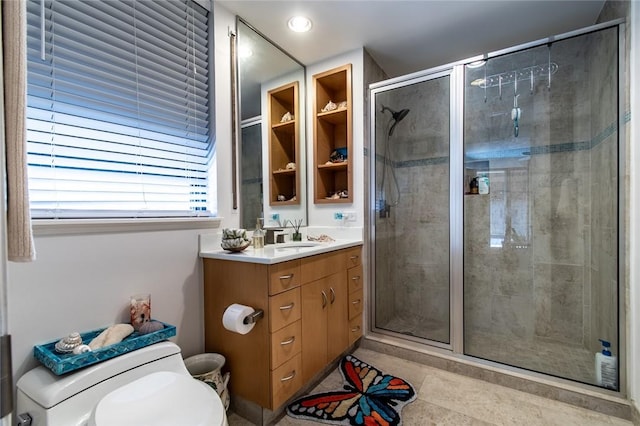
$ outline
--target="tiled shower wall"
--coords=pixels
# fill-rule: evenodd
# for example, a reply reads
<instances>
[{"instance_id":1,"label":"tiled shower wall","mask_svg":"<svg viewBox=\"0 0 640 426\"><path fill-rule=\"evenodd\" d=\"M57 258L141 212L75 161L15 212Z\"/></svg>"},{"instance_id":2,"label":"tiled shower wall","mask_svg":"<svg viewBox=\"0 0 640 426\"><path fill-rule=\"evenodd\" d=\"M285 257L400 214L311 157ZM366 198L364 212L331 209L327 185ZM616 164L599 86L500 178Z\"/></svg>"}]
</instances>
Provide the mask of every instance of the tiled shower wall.
<instances>
[{"instance_id":1,"label":"tiled shower wall","mask_svg":"<svg viewBox=\"0 0 640 426\"><path fill-rule=\"evenodd\" d=\"M560 358L581 353L589 372L574 371L572 378L591 382L593 353L601 336L617 344L616 224L617 182L616 154L617 134L613 130L616 118L616 34L612 31L553 43L550 58L560 66L551 79L537 78L532 94L528 83L520 83L518 104L522 111L519 136L515 138L510 113L513 103L514 85L504 85L501 98L497 87L484 89L467 85L465 111L466 179L490 166L491 191L488 196L464 195L464 216L465 349L468 353L500 361L563 376L567 373L536 362L526 363L546 344L567 345L566 353L557 354ZM410 328L411 334L442 341L449 336L442 325L448 325L449 301L449 239L448 92L432 93L438 84L416 84L378 94L377 105L384 104L395 109L411 108L410 114L397 127L389 142L390 158L382 158L389 114L376 114L377 183L381 178L382 161L391 162L400 185L400 202L386 219L377 219L376 251L378 260L376 273L377 327L399 317L416 319L421 323ZM549 51L545 46L490 60L487 73L497 73L548 62ZM530 353L513 360L514 341Z\"/></svg>"}]
</instances>

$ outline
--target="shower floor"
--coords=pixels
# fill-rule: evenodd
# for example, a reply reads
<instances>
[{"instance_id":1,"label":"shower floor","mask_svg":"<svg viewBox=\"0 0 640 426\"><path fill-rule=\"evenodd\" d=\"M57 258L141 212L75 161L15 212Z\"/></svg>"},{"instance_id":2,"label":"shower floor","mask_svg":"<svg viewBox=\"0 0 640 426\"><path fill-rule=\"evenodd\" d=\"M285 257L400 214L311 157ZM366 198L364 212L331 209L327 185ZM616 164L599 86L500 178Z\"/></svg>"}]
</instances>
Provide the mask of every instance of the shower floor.
<instances>
[{"instance_id":1,"label":"shower floor","mask_svg":"<svg viewBox=\"0 0 640 426\"><path fill-rule=\"evenodd\" d=\"M594 354L582 347L553 342L534 340L527 341L515 338L505 338L505 336L476 331L465 338L465 354L472 356L550 375L590 384L595 384L594 363ZM449 342L449 335L448 324L426 320L406 315L398 314L382 325L377 323L377 328L411 336L447 343Z\"/></svg>"},{"instance_id":2,"label":"shower floor","mask_svg":"<svg viewBox=\"0 0 640 426\"><path fill-rule=\"evenodd\" d=\"M450 343L449 330L449 324L441 321L435 321L431 319L421 318L414 315L404 314L397 314L384 324L377 324L378 328L398 333L444 343Z\"/></svg>"}]
</instances>

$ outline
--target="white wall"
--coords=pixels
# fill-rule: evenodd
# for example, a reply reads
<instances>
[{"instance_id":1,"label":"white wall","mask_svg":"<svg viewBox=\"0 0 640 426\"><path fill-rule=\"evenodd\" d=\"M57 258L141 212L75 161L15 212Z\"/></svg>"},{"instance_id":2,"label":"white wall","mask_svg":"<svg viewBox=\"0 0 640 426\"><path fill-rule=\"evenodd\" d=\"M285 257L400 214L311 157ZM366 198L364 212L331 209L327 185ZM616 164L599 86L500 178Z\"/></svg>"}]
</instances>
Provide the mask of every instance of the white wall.
<instances>
[{"instance_id":1,"label":"white wall","mask_svg":"<svg viewBox=\"0 0 640 426\"><path fill-rule=\"evenodd\" d=\"M127 305L129 296L136 293L147 292L152 294L152 317L177 326L176 342L186 356L201 352L204 348L202 293L203 280L201 262L198 256L198 233L216 231L209 229L189 229L183 230L57 235L35 235L37 261L30 263L8 263L8 277L8 329L12 336L14 380L38 364L32 356L32 347L74 331L84 332L128 320ZM218 212L223 218L222 227L237 226L238 214L231 209L230 126L230 72L228 27L235 28L235 17L227 11L215 5L216 73L216 119L218 167Z\"/></svg>"},{"instance_id":2,"label":"white wall","mask_svg":"<svg viewBox=\"0 0 640 426\"><path fill-rule=\"evenodd\" d=\"M640 1L634 0L631 4L630 16L631 26L630 66L631 84L631 105L632 121L629 127L631 133L630 166L630 228L629 232L630 244L630 274L629 278L630 286L630 296L627 323L629 327L628 335L629 339L628 351L629 365L628 374L629 396L635 405L637 411L640 411L640 148L638 144L640 140L640 120L632 118L640 113L640 87L638 79L640 75L640 17Z\"/></svg>"},{"instance_id":3,"label":"white wall","mask_svg":"<svg viewBox=\"0 0 640 426\"><path fill-rule=\"evenodd\" d=\"M353 169L353 204L332 204L314 205L312 196L309 197L309 225L318 227L329 226L342 226L352 228L362 228L364 224L364 138L364 117L365 113L363 104L364 94L363 72L364 62L364 50L360 48L341 55L307 66L307 87L309 91L307 98L307 125L308 179L308 194L314 194L314 173L315 167L313 155L313 102L314 98L311 91L313 87L313 75L350 63L352 64L352 81L353 153L349 152L349 159L352 163ZM335 221L334 212L344 212L355 211L358 219L354 222Z\"/></svg>"}]
</instances>

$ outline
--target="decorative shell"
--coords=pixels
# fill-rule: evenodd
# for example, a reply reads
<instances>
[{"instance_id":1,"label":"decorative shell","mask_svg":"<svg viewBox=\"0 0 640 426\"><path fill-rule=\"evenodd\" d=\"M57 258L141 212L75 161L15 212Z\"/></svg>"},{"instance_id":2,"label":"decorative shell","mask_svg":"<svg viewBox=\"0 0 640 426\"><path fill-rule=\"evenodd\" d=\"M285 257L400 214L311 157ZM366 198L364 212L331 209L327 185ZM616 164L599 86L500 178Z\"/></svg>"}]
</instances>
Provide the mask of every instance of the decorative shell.
<instances>
[{"instance_id":1,"label":"decorative shell","mask_svg":"<svg viewBox=\"0 0 640 426\"><path fill-rule=\"evenodd\" d=\"M164 328L164 326L161 322L151 320L153 321L148 321L143 323L138 330L140 334L146 334L154 332L160 330Z\"/></svg>"},{"instance_id":2,"label":"decorative shell","mask_svg":"<svg viewBox=\"0 0 640 426\"><path fill-rule=\"evenodd\" d=\"M78 332L74 332L63 338L55 344L55 350L60 353L69 353L73 352L74 348L78 347L78 346L82 345L82 338Z\"/></svg>"},{"instance_id":3,"label":"decorative shell","mask_svg":"<svg viewBox=\"0 0 640 426\"><path fill-rule=\"evenodd\" d=\"M76 346L73 350L72 352L75 354L80 354L88 352L91 352L92 350L89 345L81 344L83 345Z\"/></svg>"},{"instance_id":4,"label":"decorative shell","mask_svg":"<svg viewBox=\"0 0 640 426\"><path fill-rule=\"evenodd\" d=\"M293 116L290 112L286 112L282 117L280 122L283 123L291 121L295 118Z\"/></svg>"},{"instance_id":5,"label":"decorative shell","mask_svg":"<svg viewBox=\"0 0 640 426\"><path fill-rule=\"evenodd\" d=\"M325 107L321 109L321 112L327 112L332 111L337 109L338 107L335 103L330 100L325 106Z\"/></svg>"}]
</instances>

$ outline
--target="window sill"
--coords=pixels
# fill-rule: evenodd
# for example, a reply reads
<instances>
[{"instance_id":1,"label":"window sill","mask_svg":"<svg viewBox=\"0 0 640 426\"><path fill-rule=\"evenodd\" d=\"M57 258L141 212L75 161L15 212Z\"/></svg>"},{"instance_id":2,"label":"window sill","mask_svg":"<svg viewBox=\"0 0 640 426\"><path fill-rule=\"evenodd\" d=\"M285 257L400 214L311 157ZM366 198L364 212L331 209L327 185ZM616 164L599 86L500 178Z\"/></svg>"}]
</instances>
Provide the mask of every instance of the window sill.
<instances>
[{"instance_id":1,"label":"window sill","mask_svg":"<svg viewBox=\"0 0 640 426\"><path fill-rule=\"evenodd\" d=\"M190 218L174 218L102 219L33 219L32 224L33 234L37 236L114 233L133 232L166 231L171 230L202 229L210 229L219 228L222 218L218 217L206 217Z\"/></svg>"}]
</instances>

